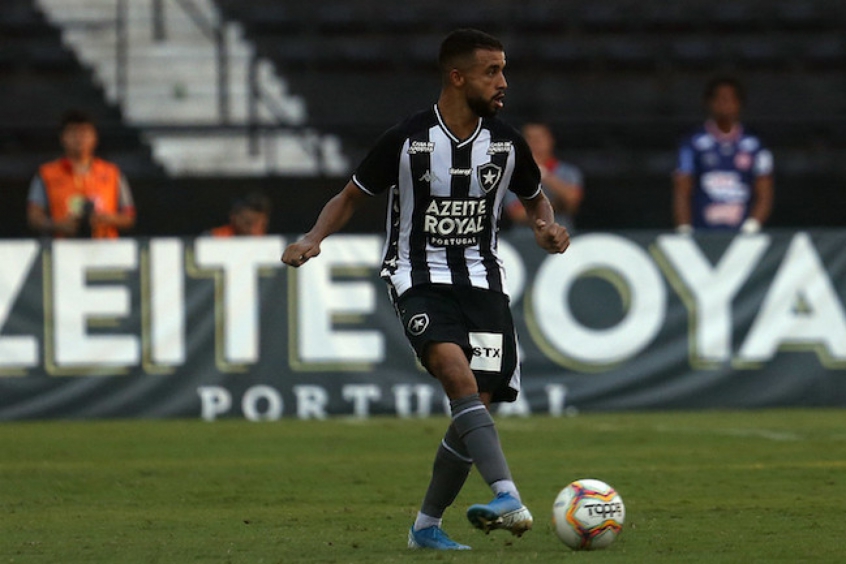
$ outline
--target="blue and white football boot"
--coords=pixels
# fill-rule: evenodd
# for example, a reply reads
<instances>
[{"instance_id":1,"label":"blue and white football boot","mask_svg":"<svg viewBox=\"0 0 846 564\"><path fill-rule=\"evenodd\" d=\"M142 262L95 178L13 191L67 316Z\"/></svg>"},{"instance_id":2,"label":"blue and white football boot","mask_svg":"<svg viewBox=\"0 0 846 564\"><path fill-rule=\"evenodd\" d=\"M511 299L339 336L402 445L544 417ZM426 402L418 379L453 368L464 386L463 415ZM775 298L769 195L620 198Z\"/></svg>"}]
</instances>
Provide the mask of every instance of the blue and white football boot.
<instances>
[{"instance_id":1,"label":"blue and white football boot","mask_svg":"<svg viewBox=\"0 0 846 564\"><path fill-rule=\"evenodd\" d=\"M499 493L489 504L473 504L467 511L467 518L473 526L488 533L492 530L499 529L508 530L514 535L519 537L532 528L533 520L531 513L520 501L509 493Z\"/></svg>"},{"instance_id":2,"label":"blue and white football boot","mask_svg":"<svg viewBox=\"0 0 846 564\"><path fill-rule=\"evenodd\" d=\"M412 526L408 534L408 547L414 549L425 548L439 550L471 550L470 546L460 544L450 539L448 535L438 526L433 526L415 531Z\"/></svg>"}]
</instances>

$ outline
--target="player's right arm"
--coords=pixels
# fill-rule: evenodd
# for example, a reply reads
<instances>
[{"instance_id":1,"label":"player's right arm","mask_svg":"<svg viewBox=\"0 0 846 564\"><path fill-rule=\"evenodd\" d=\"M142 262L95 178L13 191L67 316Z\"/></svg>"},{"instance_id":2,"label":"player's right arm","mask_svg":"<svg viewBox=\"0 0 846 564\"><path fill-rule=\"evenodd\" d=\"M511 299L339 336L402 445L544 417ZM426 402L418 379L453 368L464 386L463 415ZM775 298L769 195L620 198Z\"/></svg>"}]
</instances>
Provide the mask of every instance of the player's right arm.
<instances>
[{"instance_id":1,"label":"player's right arm","mask_svg":"<svg viewBox=\"0 0 846 564\"><path fill-rule=\"evenodd\" d=\"M79 226L79 219L70 213L62 219L56 220L51 217L47 210L48 201L47 200L46 187L40 175L36 175L31 182L28 196L27 211L27 221L30 228L41 235L58 235L73 236L77 233Z\"/></svg>"},{"instance_id":2,"label":"player's right arm","mask_svg":"<svg viewBox=\"0 0 846 564\"><path fill-rule=\"evenodd\" d=\"M30 203L27 207L27 218L28 224L32 230L40 234L47 235L57 234L71 236L75 235L78 229L78 219L74 216L69 215L62 220L52 220L48 215L45 209L35 204Z\"/></svg>"},{"instance_id":3,"label":"player's right arm","mask_svg":"<svg viewBox=\"0 0 846 564\"><path fill-rule=\"evenodd\" d=\"M299 240L287 247L282 256L282 262L290 266L298 267L319 254L321 242L327 237L343 228L363 201L370 197L354 183L350 181L341 192L328 201L321 211L312 229Z\"/></svg>"},{"instance_id":4,"label":"player's right arm","mask_svg":"<svg viewBox=\"0 0 846 564\"><path fill-rule=\"evenodd\" d=\"M327 237L343 228L363 201L386 190L397 182L399 155L406 133L401 124L390 129L381 136L359 166L346 186L324 206L313 227L303 238L287 247L282 256L282 261L287 265L298 267L319 254L321 242Z\"/></svg>"},{"instance_id":5,"label":"player's right arm","mask_svg":"<svg viewBox=\"0 0 846 564\"><path fill-rule=\"evenodd\" d=\"M692 205L693 177L689 174L678 171L673 175L673 183L674 187L673 196L673 212L676 229L680 231L689 230L692 224L692 214L691 209Z\"/></svg>"},{"instance_id":6,"label":"player's right arm","mask_svg":"<svg viewBox=\"0 0 846 564\"><path fill-rule=\"evenodd\" d=\"M688 143L684 143L679 149L677 166L673 178L673 216L676 230L681 233L692 233L692 204L695 168L695 160L693 148Z\"/></svg>"}]
</instances>

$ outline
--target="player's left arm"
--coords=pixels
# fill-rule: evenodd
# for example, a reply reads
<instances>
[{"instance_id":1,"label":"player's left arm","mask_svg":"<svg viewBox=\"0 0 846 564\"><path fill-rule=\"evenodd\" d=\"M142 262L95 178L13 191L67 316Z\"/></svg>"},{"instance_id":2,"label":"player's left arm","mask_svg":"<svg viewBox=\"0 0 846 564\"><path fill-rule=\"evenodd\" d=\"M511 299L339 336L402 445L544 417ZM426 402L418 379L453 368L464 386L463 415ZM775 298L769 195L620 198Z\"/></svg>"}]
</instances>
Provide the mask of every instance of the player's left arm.
<instances>
[{"instance_id":1,"label":"player's left arm","mask_svg":"<svg viewBox=\"0 0 846 564\"><path fill-rule=\"evenodd\" d=\"M128 182L122 173L120 174L118 188L118 194L117 209L113 212L98 212L93 214L91 218L92 227L99 225L113 227L121 231L132 229L135 225L136 217L134 202Z\"/></svg>"},{"instance_id":2,"label":"player's left arm","mask_svg":"<svg viewBox=\"0 0 846 564\"><path fill-rule=\"evenodd\" d=\"M136 218L134 209L130 210L121 210L115 213L99 213L93 214L91 220L92 226L101 225L114 227L121 231L132 229L135 225Z\"/></svg>"},{"instance_id":3,"label":"player's left arm","mask_svg":"<svg viewBox=\"0 0 846 564\"><path fill-rule=\"evenodd\" d=\"M760 225L764 225L770 216L772 211L774 196L774 183L772 175L764 175L756 178L754 182L754 189L755 195L753 208L750 212L749 217L758 221Z\"/></svg>"},{"instance_id":4,"label":"player's left arm","mask_svg":"<svg viewBox=\"0 0 846 564\"><path fill-rule=\"evenodd\" d=\"M517 194L525 209L527 225L532 228L538 246L550 253L563 253L569 245L569 235L566 229L554 221L554 212L550 202L541 188L541 173L524 138L518 134L514 137L515 159L515 166L512 178L511 189Z\"/></svg>"},{"instance_id":5,"label":"player's left arm","mask_svg":"<svg viewBox=\"0 0 846 564\"><path fill-rule=\"evenodd\" d=\"M566 228L555 222L552 206L543 191L539 190L533 198L520 198L526 211L528 223L532 228L538 245L551 254L562 253L569 247L570 239Z\"/></svg>"},{"instance_id":6,"label":"player's left arm","mask_svg":"<svg viewBox=\"0 0 846 564\"><path fill-rule=\"evenodd\" d=\"M756 154L754 165L755 178L753 184L754 202L748 217L740 228L743 233L756 233L769 218L772 211L774 196L773 163L772 153L766 149L762 149Z\"/></svg>"}]
</instances>

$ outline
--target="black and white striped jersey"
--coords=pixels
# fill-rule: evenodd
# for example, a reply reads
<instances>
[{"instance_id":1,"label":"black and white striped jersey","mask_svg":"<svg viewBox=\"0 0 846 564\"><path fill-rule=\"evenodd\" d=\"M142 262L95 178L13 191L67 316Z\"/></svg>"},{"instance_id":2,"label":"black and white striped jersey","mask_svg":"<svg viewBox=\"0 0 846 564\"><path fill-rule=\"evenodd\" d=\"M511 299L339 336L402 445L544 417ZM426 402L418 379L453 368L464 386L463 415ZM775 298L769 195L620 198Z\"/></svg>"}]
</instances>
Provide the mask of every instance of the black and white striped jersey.
<instances>
[{"instance_id":1,"label":"black and white striped jersey","mask_svg":"<svg viewBox=\"0 0 846 564\"><path fill-rule=\"evenodd\" d=\"M479 287L505 293L504 272L497 250L497 228L506 191L510 190L525 198L532 198L540 192L540 174L525 140L514 128L495 118L480 119L477 129L469 138L460 141L448 130L436 105L431 109L417 113L389 130L382 136L354 173L353 182L366 193L373 195L389 190L382 277L392 285L397 297L413 286L431 283Z\"/></svg>"}]
</instances>

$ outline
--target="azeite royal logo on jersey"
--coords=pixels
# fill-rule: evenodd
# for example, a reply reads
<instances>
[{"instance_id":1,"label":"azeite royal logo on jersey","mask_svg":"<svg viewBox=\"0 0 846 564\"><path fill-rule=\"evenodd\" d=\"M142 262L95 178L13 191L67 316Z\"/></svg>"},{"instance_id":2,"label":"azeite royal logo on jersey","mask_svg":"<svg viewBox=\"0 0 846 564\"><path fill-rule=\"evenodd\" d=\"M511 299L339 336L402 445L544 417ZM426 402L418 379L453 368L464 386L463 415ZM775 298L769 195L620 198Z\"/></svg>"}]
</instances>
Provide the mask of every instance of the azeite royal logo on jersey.
<instances>
[{"instance_id":1,"label":"azeite royal logo on jersey","mask_svg":"<svg viewBox=\"0 0 846 564\"><path fill-rule=\"evenodd\" d=\"M434 198L427 207L424 218L424 231L427 235L431 245L438 247L464 247L477 245L479 241L479 234L484 231L485 221L487 214L487 202L483 199L454 199Z\"/></svg>"}]
</instances>

